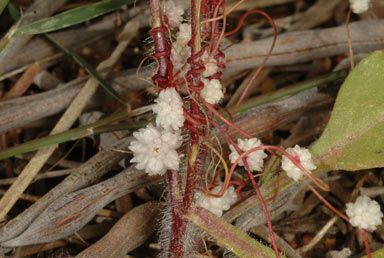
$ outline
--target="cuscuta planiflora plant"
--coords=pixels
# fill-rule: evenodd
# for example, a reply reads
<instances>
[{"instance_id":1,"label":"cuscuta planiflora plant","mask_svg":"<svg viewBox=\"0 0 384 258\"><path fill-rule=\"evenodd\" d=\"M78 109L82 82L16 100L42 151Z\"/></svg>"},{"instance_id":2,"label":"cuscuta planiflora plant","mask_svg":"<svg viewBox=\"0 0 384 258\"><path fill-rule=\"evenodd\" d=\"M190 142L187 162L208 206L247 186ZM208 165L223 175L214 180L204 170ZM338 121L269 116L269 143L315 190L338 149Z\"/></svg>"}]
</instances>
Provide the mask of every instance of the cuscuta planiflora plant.
<instances>
[{"instance_id":1,"label":"cuscuta planiflora plant","mask_svg":"<svg viewBox=\"0 0 384 258\"><path fill-rule=\"evenodd\" d=\"M266 145L232 123L231 119L263 65L257 70L227 120L216 110L216 106L224 96L220 81L225 65L225 57L220 48L220 42L223 35L230 35L239 29L243 20L250 14L257 13L266 17L275 29L275 36L271 49L264 60L264 64L270 55L276 40L276 29L271 18L260 10L249 11L242 16L235 31L225 33L226 14L224 0L191 0L191 23L183 23L183 9L175 5L172 0L149 0L152 18L152 29L150 33L153 39L155 52L152 56L157 64L157 70L151 79L160 92L152 108L156 115L155 126L151 124L135 133L135 139L129 148L135 156L131 161L137 163L136 168L143 169L150 175L166 175L168 186L167 206L162 223L160 240L163 248L163 257L192 257L197 250L197 246L201 240L201 235L184 217L193 206L200 206L219 216L239 199L245 183L230 179L237 165L244 166L266 216L272 244L276 257L280 257L266 205L252 172L261 172L263 168L263 161L267 156L266 151L282 159L282 167L293 180L298 181L305 175L309 178L322 190L329 190L328 186L309 172L316 168L307 149L297 146L285 150L278 146ZM232 165L229 170L225 160L210 142L210 127L216 127L226 138L232 152L229 156ZM218 170L207 170L208 154L211 150L219 158L225 171L224 182ZM245 139L238 139L237 143L228 135L228 126L233 128L244 135ZM344 219L350 220L330 205L309 183L305 184L329 207ZM222 120L227 127L225 129L215 121L214 116ZM182 98L180 92L184 88L188 94ZM203 178L210 179L203 188ZM174 31L178 31L174 39ZM233 185L238 185L236 191Z\"/></svg>"}]
</instances>

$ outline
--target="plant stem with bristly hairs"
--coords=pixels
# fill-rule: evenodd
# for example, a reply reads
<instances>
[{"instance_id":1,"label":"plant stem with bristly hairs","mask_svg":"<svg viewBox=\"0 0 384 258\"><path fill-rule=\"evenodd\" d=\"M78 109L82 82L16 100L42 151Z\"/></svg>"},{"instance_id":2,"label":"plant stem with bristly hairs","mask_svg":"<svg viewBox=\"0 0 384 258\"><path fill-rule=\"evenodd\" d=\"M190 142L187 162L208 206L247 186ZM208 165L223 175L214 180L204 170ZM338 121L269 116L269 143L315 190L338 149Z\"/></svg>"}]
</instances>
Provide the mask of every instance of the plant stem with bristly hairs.
<instances>
[{"instance_id":1,"label":"plant stem with bristly hairs","mask_svg":"<svg viewBox=\"0 0 384 258\"><path fill-rule=\"evenodd\" d=\"M225 33L226 17L225 0L191 0L191 24L181 23L183 10L179 9L171 0L166 0L162 3L167 6L163 14L160 0L149 0L152 16L152 29L150 33L153 38L155 52L153 56L157 64L157 70L152 79L160 91L159 95L152 110L156 113L156 128L152 125L133 134L136 139L130 148L134 153L133 162L137 162L137 168L144 169L151 175L167 173L168 193L168 206L164 212L160 239L163 249L162 257L192 257L196 254L201 235L188 220L197 206L202 207L219 216L241 197L240 191L247 184L230 178L236 165L244 166L251 183L259 199L265 214L275 256L280 257L266 203L253 173L262 170L265 155L264 150L282 158L277 152L284 154L285 163L294 170L292 173L297 181L304 174L322 189L328 189L307 170L312 168L309 151L296 150L308 158L301 161L296 152L290 153L277 146L266 145L226 119L215 109L223 96L220 80L222 73L221 69L225 69L225 57L220 48L220 42ZM225 168L227 165L225 160L209 141L209 133L212 125L225 135L232 151L229 158L233 164L231 169L226 168L226 174L223 182L219 171L209 171L207 164L208 149L218 156ZM275 32L275 36L269 52L253 78L255 79L272 52L276 40L276 28L271 18L265 12L253 10L243 15L235 32L248 15L255 13L265 16L271 23ZM247 139L238 139L237 144L228 134L229 126L241 132ZM187 88L189 96L182 99L178 92L181 87ZM227 125L225 129L215 122L215 115ZM169 34L179 25L175 41ZM185 155L179 157L176 150L182 145ZM229 237L236 240L236 233ZM233 114L242 100L241 98L233 112ZM205 189L201 186L205 177ZM238 190L234 189L233 185L239 185ZM180 135L184 135L183 144ZM179 168L179 162L184 165Z\"/></svg>"}]
</instances>

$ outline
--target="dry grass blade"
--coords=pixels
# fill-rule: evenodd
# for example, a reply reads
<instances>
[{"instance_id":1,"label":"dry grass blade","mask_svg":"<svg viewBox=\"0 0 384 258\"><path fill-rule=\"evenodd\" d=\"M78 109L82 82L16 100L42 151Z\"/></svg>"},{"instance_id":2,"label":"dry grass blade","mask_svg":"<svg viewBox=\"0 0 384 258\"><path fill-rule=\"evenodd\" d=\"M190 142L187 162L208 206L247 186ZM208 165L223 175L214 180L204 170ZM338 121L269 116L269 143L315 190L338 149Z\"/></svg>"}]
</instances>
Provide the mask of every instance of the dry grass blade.
<instances>
[{"instance_id":1,"label":"dry grass blade","mask_svg":"<svg viewBox=\"0 0 384 258\"><path fill-rule=\"evenodd\" d=\"M302 247L297 251L302 254L303 254L314 248L314 246L320 242L320 241L325 235L329 230L336 222L339 218L336 214L334 217L333 217L329 220L312 240L311 242L306 245Z\"/></svg>"},{"instance_id":2,"label":"dry grass blade","mask_svg":"<svg viewBox=\"0 0 384 258\"><path fill-rule=\"evenodd\" d=\"M276 236L276 240L278 244L281 251L286 255L291 258L302 258L302 256L296 252L294 248L287 243L283 238L277 235ZM252 231L254 234L259 236L270 243L270 236L268 230L269 229L265 226L258 226L260 227L253 228Z\"/></svg>"},{"instance_id":3,"label":"dry grass blade","mask_svg":"<svg viewBox=\"0 0 384 258\"><path fill-rule=\"evenodd\" d=\"M307 113L313 113L315 110L327 108L333 103L334 99L332 96L319 92L318 88L312 88L287 98L284 98L271 103L244 110L240 114L235 116L233 120L240 128L258 137L262 137L268 134L274 128L279 128L301 117ZM233 129L229 129L229 134L235 138L241 137L241 134L237 131ZM225 137L218 133L218 130L213 130L214 133L217 134L221 143L225 143Z\"/></svg>"},{"instance_id":4,"label":"dry grass blade","mask_svg":"<svg viewBox=\"0 0 384 258\"><path fill-rule=\"evenodd\" d=\"M70 174L75 170L71 169L64 169L56 171L51 171L48 173L38 174L34 180L35 181L47 178L51 178L56 177L66 176ZM0 186L9 185L13 183L17 180L17 177L11 177L13 178L1 179L0 182ZM5 191L4 192L5 194Z\"/></svg>"},{"instance_id":5,"label":"dry grass blade","mask_svg":"<svg viewBox=\"0 0 384 258\"><path fill-rule=\"evenodd\" d=\"M131 140L130 138L124 138L111 146L111 149L103 150L86 162L63 181L22 213L0 229L0 243L15 237L24 231L37 216L42 212L54 201L58 198L68 193L75 191L92 183L106 173L117 163L124 157L126 156L126 153L114 151L115 149L120 150L127 148Z\"/></svg>"},{"instance_id":6,"label":"dry grass blade","mask_svg":"<svg viewBox=\"0 0 384 258\"><path fill-rule=\"evenodd\" d=\"M279 35L273 52L266 65L269 66L277 66L301 63L327 56L327 57L341 54L348 53L348 42L345 30L345 25L324 29L284 33ZM234 45L228 48L225 52L227 60L227 72L237 71L256 67L261 64L265 54L268 50L273 39L271 38ZM354 47L354 53L368 52L384 48L384 33L384 20L379 20L371 21L370 20L355 22L350 24L351 39Z\"/></svg>"},{"instance_id":7,"label":"dry grass blade","mask_svg":"<svg viewBox=\"0 0 384 258\"><path fill-rule=\"evenodd\" d=\"M122 217L104 237L94 244L76 256L76 258L110 257L116 257L114 258L124 257L126 253L133 250L144 243L144 242L153 232L157 223L157 216L159 215L162 205L155 202L148 202L135 208Z\"/></svg>"},{"instance_id":8,"label":"dry grass blade","mask_svg":"<svg viewBox=\"0 0 384 258\"><path fill-rule=\"evenodd\" d=\"M120 22L126 22L134 17L140 21L141 27L145 26L148 22L147 17L148 15L142 7L138 7L134 8L131 8L123 12L118 16L115 13L107 15L98 21L89 25L71 28L62 31L52 32L49 34L57 41L64 46L76 50L83 46L88 45L112 34L119 26ZM62 54L58 52L56 47L55 47L42 37L34 37L25 47L22 53L17 53L13 62L8 64L5 71L0 74L0 80L3 80L18 73L18 70L23 70L30 65L36 62L40 63L42 67L48 66L58 61Z\"/></svg>"},{"instance_id":9,"label":"dry grass blade","mask_svg":"<svg viewBox=\"0 0 384 258\"><path fill-rule=\"evenodd\" d=\"M60 240L49 243L44 244L21 247L19 253L20 257L26 257L38 253L68 245L68 243L75 243L83 245L83 243L79 238L86 241L93 238L100 237L104 235L109 231L111 227L111 223L101 223L99 224L89 225L80 230L76 235L68 238L64 240Z\"/></svg>"},{"instance_id":10,"label":"dry grass blade","mask_svg":"<svg viewBox=\"0 0 384 258\"><path fill-rule=\"evenodd\" d=\"M50 205L45 211L41 213L23 233L14 239L1 243L2 246L9 247L14 247L42 243L46 243L64 238L76 232L89 222L105 205L120 197L152 183L156 183L161 179L160 177L154 178L149 177L144 171L139 171L131 167L117 175L100 183L78 191L62 196Z\"/></svg>"},{"instance_id":11,"label":"dry grass blade","mask_svg":"<svg viewBox=\"0 0 384 258\"><path fill-rule=\"evenodd\" d=\"M40 72L40 67L38 63L34 63L36 64L31 65L24 73L12 88L5 94L4 99L10 99L19 97L23 95L28 88L32 85L34 77Z\"/></svg>"},{"instance_id":12,"label":"dry grass blade","mask_svg":"<svg viewBox=\"0 0 384 258\"><path fill-rule=\"evenodd\" d=\"M24 25L49 16L51 15L58 9L65 4L69 0L58 0L54 1L38 0L40 1L35 1L33 5L25 12L21 19L20 25ZM10 39L6 46L0 53L0 74L2 74L6 71L9 61L13 59L20 51L30 39L33 36L29 35L23 35L23 36L15 38ZM9 30L11 34L17 27L17 24Z\"/></svg>"},{"instance_id":13,"label":"dry grass blade","mask_svg":"<svg viewBox=\"0 0 384 258\"><path fill-rule=\"evenodd\" d=\"M56 145L51 146L40 149L35 156L23 170L18 179L10 188L0 201L0 220L3 220L20 195L27 187L56 148L58 146ZM90 98L93 96L96 91L98 84L94 79L89 79L86 84L63 115L51 133L52 134L58 133L66 130L70 128L82 112ZM132 21L127 23L120 37L121 40L110 58L100 64L97 69L104 77L112 68L112 67L117 61L122 53L138 30L139 26L138 21Z\"/></svg>"},{"instance_id":14,"label":"dry grass blade","mask_svg":"<svg viewBox=\"0 0 384 258\"><path fill-rule=\"evenodd\" d=\"M333 15L333 11L335 8L342 0L319 0L304 13L304 15L300 17L298 21L288 28L288 31L293 31L309 29L314 27L326 21Z\"/></svg>"}]
</instances>

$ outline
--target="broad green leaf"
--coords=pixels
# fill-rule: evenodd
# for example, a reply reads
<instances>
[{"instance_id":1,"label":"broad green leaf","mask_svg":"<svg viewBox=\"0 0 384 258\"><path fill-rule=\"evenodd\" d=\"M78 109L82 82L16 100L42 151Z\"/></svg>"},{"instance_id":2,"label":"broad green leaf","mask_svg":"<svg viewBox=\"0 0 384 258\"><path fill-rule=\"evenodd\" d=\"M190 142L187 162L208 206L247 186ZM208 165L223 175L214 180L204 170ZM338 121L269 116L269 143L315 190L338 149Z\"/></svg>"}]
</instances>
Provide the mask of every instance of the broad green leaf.
<instances>
[{"instance_id":1,"label":"broad green leaf","mask_svg":"<svg viewBox=\"0 0 384 258\"><path fill-rule=\"evenodd\" d=\"M327 171L336 169L340 169L352 171L384 166L384 51L378 51L373 53L361 61L352 72L348 75L339 92L328 124L324 132L311 148L311 151L318 166L317 171Z\"/></svg>"},{"instance_id":2,"label":"broad green leaf","mask_svg":"<svg viewBox=\"0 0 384 258\"><path fill-rule=\"evenodd\" d=\"M21 34L39 34L58 30L72 26L92 19L117 9L125 5L130 4L134 2L134 0L104 0L91 5L74 8L54 16L37 21L24 26L16 30L14 36Z\"/></svg>"},{"instance_id":3,"label":"broad green leaf","mask_svg":"<svg viewBox=\"0 0 384 258\"><path fill-rule=\"evenodd\" d=\"M187 219L216 239L220 245L224 246L232 252L239 257L243 257L245 258L249 257L270 258L275 257L274 251L270 248L264 245L253 239L244 232L242 231L206 210L202 208L196 208L186 215ZM286 256L281 255L282 258Z\"/></svg>"},{"instance_id":4,"label":"broad green leaf","mask_svg":"<svg viewBox=\"0 0 384 258\"><path fill-rule=\"evenodd\" d=\"M380 258L384 257L384 248L382 248L378 250L372 253L371 252L371 257L374 258ZM367 258L367 256L363 256L365 257L361 257L363 258Z\"/></svg>"}]
</instances>

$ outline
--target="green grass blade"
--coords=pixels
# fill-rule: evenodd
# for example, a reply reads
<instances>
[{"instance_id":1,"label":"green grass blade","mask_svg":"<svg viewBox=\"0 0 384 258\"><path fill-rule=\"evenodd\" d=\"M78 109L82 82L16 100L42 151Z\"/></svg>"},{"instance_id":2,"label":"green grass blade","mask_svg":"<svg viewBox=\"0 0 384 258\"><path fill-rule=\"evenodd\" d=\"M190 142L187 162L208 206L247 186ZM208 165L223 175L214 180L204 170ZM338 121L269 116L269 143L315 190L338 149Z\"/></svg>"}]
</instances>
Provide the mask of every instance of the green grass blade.
<instances>
[{"instance_id":1,"label":"green grass blade","mask_svg":"<svg viewBox=\"0 0 384 258\"><path fill-rule=\"evenodd\" d=\"M348 72L349 71L344 70L335 72L321 76L317 78L295 84L291 86L285 87L279 90L252 98L242 103L236 113L241 113L246 111L252 108L266 104L285 97L294 95L299 93L305 90L316 87L343 79L347 76ZM229 111L233 110L230 106Z\"/></svg>"},{"instance_id":2,"label":"green grass blade","mask_svg":"<svg viewBox=\"0 0 384 258\"><path fill-rule=\"evenodd\" d=\"M186 218L198 227L203 230L218 241L219 244L225 247L232 252L238 257L251 258L255 257L264 258L274 258L275 254L272 249L264 245L253 239L244 232L229 223L225 222L225 221L206 210L202 208L197 207L185 216ZM281 257L285 257L283 254Z\"/></svg>"},{"instance_id":3,"label":"green grass blade","mask_svg":"<svg viewBox=\"0 0 384 258\"><path fill-rule=\"evenodd\" d=\"M128 107L128 105L112 87L100 76L98 72L81 57L67 48L62 45L47 34L44 34L47 38L61 49L67 54L71 56L74 60L77 63L82 67L86 69L95 80L97 80L100 85L113 97L124 105L124 106Z\"/></svg>"},{"instance_id":4,"label":"green grass blade","mask_svg":"<svg viewBox=\"0 0 384 258\"><path fill-rule=\"evenodd\" d=\"M147 124L146 122L138 123L134 122L136 123L130 124L104 125L99 127L94 127L94 125L85 126L69 130L62 133L57 134L30 141L16 146L12 147L0 152L0 160L1 160L21 154L37 150L42 147L45 147L50 145L57 144L69 141L75 140L89 136L113 131L126 130L135 130L143 127Z\"/></svg>"},{"instance_id":5,"label":"green grass blade","mask_svg":"<svg viewBox=\"0 0 384 258\"><path fill-rule=\"evenodd\" d=\"M94 123L88 125L66 131L58 134L48 136L38 139L34 140L12 147L0 152L0 160L28 152L38 150L39 148L48 146L53 144L57 144L65 142L70 141L89 136L112 131L125 130L135 130L146 126L149 122L136 122L132 124L112 124L126 119L135 116L140 115L147 112L151 110L151 106L146 106L130 111L123 111L112 115L106 118L100 120Z\"/></svg>"},{"instance_id":6,"label":"green grass blade","mask_svg":"<svg viewBox=\"0 0 384 258\"><path fill-rule=\"evenodd\" d=\"M18 10L13 4L8 2L7 0L8 4L8 11L11 17L15 22L19 19L20 15ZM1 38L0 43L0 52L6 47L13 32L11 31L10 31ZM4 0L0 0L0 5L5 2L4 1ZM0 14L3 11L0 6ZM19 22L17 22L16 26L18 26Z\"/></svg>"},{"instance_id":7,"label":"green grass blade","mask_svg":"<svg viewBox=\"0 0 384 258\"><path fill-rule=\"evenodd\" d=\"M0 0L0 15L2 13L5 8L8 4L9 0Z\"/></svg>"},{"instance_id":8,"label":"green grass blade","mask_svg":"<svg viewBox=\"0 0 384 258\"><path fill-rule=\"evenodd\" d=\"M92 19L117 9L125 5L130 4L134 2L134 0L104 0L91 5L74 8L54 16L37 21L21 27L15 31L15 36L22 34L40 34L58 30L72 26Z\"/></svg>"},{"instance_id":9,"label":"green grass blade","mask_svg":"<svg viewBox=\"0 0 384 258\"><path fill-rule=\"evenodd\" d=\"M7 7L10 17L11 15L12 20L16 22L18 19L19 21L20 15L20 10L17 8L11 3L9 3Z\"/></svg>"}]
</instances>

